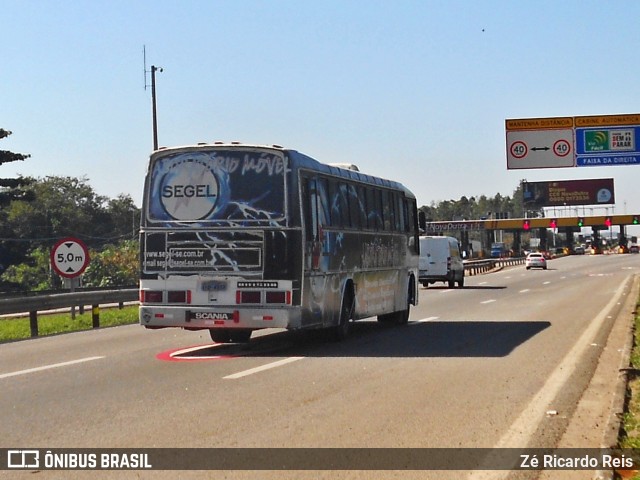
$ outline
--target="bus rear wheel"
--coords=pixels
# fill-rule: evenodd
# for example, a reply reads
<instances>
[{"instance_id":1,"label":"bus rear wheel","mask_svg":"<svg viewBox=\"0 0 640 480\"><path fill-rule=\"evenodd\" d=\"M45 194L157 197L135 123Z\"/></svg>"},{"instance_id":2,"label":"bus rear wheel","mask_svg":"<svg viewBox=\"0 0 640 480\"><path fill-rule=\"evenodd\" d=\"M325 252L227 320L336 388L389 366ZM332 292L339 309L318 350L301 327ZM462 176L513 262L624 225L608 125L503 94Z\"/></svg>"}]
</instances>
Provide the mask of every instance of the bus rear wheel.
<instances>
[{"instance_id":1,"label":"bus rear wheel","mask_svg":"<svg viewBox=\"0 0 640 480\"><path fill-rule=\"evenodd\" d=\"M404 325L408 324L410 309L409 305L408 304L406 310L402 311L396 312L394 320L395 325Z\"/></svg>"},{"instance_id":2,"label":"bus rear wheel","mask_svg":"<svg viewBox=\"0 0 640 480\"><path fill-rule=\"evenodd\" d=\"M337 326L333 327L333 336L334 340L338 341L342 341L349 335L350 327L350 320L352 315L353 305L353 300L351 295L346 293L343 300L340 313L340 317L339 322Z\"/></svg>"},{"instance_id":3,"label":"bus rear wheel","mask_svg":"<svg viewBox=\"0 0 640 480\"><path fill-rule=\"evenodd\" d=\"M213 329L209 329L209 333L212 340L217 343L228 343L231 339L229 330L225 329L211 328Z\"/></svg>"},{"instance_id":4,"label":"bus rear wheel","mask_svg":"<svg viewBox=\"0 0 640 480\"><path fill-rule=\"evenodd\" d=\"M408 324L412 294L413 285L410 281L409 291L407 292L406 305L406 309L387 314L377 316L379 322L389 323L397 325L404 325Z\"/></svg>"},{"instance_id":5,"label":"bus rear wheel","mask_svg":"<svg viewBox=\"0 0 640 480\"><path fill-rule=\"evenodd\" d=\"M217 343L245 343L249 342L252 332L251 330L245 329L219 329L216 328L212 329L208 329L212 340Z\"/></svg>"},{"instance_id":6,"label":"bus rear wheel","mask_svg":"<svg viewBox=\"0 0 640 480\"><path fill-rule=\"evenodd\" d=\"M245 343L249 342L252 332L251 330L241 329L233 329L229 331L230 341L236 343Z\"/></svg>"},{"instance_id":7,"label":"bus rear wheel","mask_svg":"<svg viewBox=\"0 0 640 480\"><path fill-rule=\"evenodd\" d=\"M399 325L406 325L408 322L410 310L408 305L406 310L398 311L389 314L381 315L377 317L378 321L383 323Z\"/></svg>"}]
</instances>

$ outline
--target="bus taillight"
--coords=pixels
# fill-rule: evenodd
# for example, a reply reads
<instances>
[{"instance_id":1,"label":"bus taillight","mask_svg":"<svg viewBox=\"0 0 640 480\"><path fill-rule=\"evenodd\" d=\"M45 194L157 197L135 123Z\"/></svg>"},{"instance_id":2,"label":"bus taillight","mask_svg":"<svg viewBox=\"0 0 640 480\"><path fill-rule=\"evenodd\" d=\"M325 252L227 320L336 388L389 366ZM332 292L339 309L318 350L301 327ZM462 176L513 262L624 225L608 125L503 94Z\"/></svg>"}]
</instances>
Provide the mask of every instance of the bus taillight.
<instances>
[{"instance_id":1,"label":"bus taillight","mask_svg":"<svg viewBox=\"0 0 640 480\"><path fill-rule=\"evenodd\" d=\"M168 291L168 303L187 303L187 304L191 303L191 291L184 291Z\"/></svg>"},{"instance_id":2,"label":"bus taillight","mask_svg":"<svg viewBox=\"0 0 640 480\"><path fill-rule=\"evenodd\" d=\"M257 304L261 303L261 291L238 291L236 294L236 302L239 304Z\"/></svg>"},{"instance_id":3,"label":"bus taillight","mask_svg":"<svg viewBox=\"0 0 640 480\"><path fill-rule=\"evenodd\" d=\"M266 304L291 304L291 291L266 291Z\"/></svg>"},{"instance_id":4,"label":"bus taillight","mask_svg":"<svg viewBox=\"0 0 640 480\"><path fill-rule=\"evenodd\" d=\"M163 292L161 291L146 290L142 290L140 295L142 303L162 303L163 299Z\"/></svg>"}]
</instances>

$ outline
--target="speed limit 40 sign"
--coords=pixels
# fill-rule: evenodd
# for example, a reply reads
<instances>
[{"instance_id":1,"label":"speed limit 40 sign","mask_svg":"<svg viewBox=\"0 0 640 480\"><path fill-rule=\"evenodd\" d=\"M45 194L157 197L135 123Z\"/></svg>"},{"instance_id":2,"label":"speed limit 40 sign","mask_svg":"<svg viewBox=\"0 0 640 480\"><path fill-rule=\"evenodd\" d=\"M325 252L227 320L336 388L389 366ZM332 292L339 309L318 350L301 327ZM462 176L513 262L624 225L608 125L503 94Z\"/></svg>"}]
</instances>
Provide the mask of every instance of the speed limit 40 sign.
<instances>
[{"instance_id":1,"label":"speed limit 40 sign","mask_svg":"<svg viewBox=\"0 0 640 480\"><path fill-rule=\"evenodd\" d=\"M69 237L58 241L51 250L51 264L53 269L60 275L67 278L73 278L82 274L88 265L89 261L89 253L85 244L79 239Z\"/></svg>"},{"instance_id":2,"label":"speed limit 40 sign","mask_svg":"<svg viewBox=\"0 0 640 480\"><path fill-rule=\"evenodd\" d=\"M507 131L507 169L521 169L567 167L575 166L573 143L573 129L544 129L542 130L521 130Z\"/></svg>"}]
</instances>

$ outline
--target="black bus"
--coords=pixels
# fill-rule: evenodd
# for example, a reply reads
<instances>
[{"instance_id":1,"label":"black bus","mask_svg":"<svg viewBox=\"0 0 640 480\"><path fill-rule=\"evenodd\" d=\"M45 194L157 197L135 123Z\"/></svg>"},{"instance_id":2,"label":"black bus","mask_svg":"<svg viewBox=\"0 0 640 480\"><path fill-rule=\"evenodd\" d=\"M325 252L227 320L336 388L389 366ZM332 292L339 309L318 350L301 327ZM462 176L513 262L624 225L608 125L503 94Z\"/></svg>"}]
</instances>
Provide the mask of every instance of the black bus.
<instances>
[{"instance_id":1,"label":"black bus","mask_svg":"<svg viewBox=\"0 0 640 480\"><path fill-rule=\"evenodd\" d=\"M141 229L140 323L148 328L178 327L193 330L208 329L214 342L247 342L253 330L268 328L331 328L338 339L347 335L351 321L376 316L381 321L407 323L410 306L418 303L418 269L419 249L416 198L402 184L362 173L353 166L324 164L289 148L228 143L216 143L161 149L152 153L145 183Z\"/></svg>"}]
</instances>

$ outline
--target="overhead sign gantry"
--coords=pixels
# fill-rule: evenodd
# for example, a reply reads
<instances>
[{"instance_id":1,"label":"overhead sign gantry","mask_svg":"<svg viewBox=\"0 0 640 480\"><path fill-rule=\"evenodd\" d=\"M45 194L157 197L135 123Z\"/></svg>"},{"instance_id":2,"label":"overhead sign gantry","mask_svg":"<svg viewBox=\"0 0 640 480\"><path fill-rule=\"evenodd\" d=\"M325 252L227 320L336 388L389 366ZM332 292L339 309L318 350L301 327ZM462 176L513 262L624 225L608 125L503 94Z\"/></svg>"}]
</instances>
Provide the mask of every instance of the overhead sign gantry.
<instances>
[{"instance_id":1,"label":"overhead sign gantry","mask_svg":"<svg viewBox=\"0 0 640 480\"><path fill-rule=\"evenodd\" d=\"M571 217L522 218L452 221L445 221L427 222L422 226L427 234L434 234L452 231L510 230L519 230L526 231L530 229L545 228L572 228L592 227L606 229L614 225L621 226L640 224L640 214L626 215L583 216Z\"/></svg>"}]
</instances>

